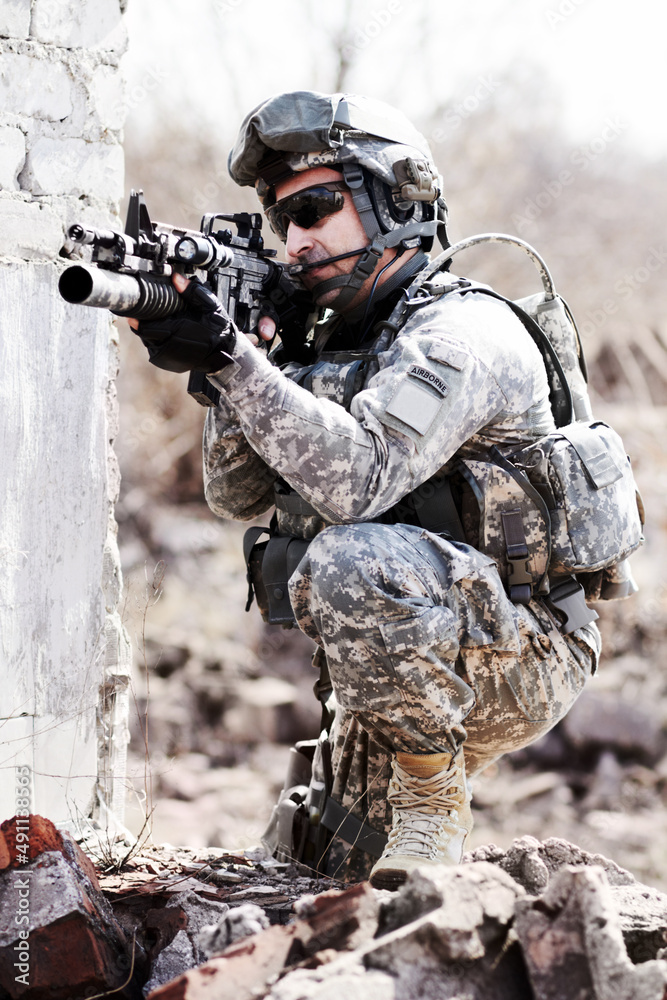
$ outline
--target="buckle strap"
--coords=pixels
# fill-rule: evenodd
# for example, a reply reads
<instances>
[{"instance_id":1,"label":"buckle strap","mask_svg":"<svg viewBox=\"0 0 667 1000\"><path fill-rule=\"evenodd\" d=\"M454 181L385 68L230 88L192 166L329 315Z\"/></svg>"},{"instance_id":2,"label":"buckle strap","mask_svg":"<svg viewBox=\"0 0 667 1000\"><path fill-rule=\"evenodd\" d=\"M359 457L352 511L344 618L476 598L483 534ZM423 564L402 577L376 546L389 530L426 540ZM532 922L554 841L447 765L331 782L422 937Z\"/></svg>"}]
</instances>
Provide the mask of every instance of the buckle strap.
<instances>
[{"instance_id":1,"label":"buckle strap","mask_svg":"<svg viewBox=\"0 0 667 1000\"><path fill-rule=\"evenodd\" d=\"M352 814L333 798L328 796L321 822L325 828L351 845L377 858L381 856L386 846L388 840L387 836L377 831Z\"/></svg>"},{"instance_id":2,"label":"buckle strap","mask_svg":"<svg viewBox=\"0 0 667 1000\"><path fill-rule=\"evenodd\" d=\"M534 589L537 594L545 594L549 591L548 576L548 568L551 561L552 542L551 537L551 518L548 508L544 499L525 474L503 455L495 444L489 452L492 459L518 483L537 508L543 518L547 547L547 555L545 571L537 585Z\"/></svg>"},{"instance_id":3,"label":"buckle strap","mask_svg":"<svg viewBox=\"0 0 667 1000\"><path fill-rule=\"evenodd\" d=\"M544 602L551 611L557 613L560 619L564 618L560 631L566 635L598 619L598 613L586 605L584 588L573 576L569 576L552 583L548 597L544 598Z\"/></svg>"},{"instance_id":4,"label":"buckle strap","mask_svg":"<svg viewBox=\"0 0 667 1000\"><path fill-rule=\"evenodd\" d=\"M317 647L312 660L313 666L319 670L319 676L313 687L313 692L320 703L322 712L320 725L320 729L330 734L332 729L335 716L335 704L332 700L333 689L325 653L321 647Z\"/></svg>"},{"instance_id":5,"label":"buckle strap","mask_svg":"<svg viewBox=\"0 0 667 1000\"><path fill-rule=\"evenodd\" d=\"M523 519L520 507L501 512L501 519L504 531L509 572L508 586L510 599L514 603L528 604L532 595L532 577L528 569L529 552L523 524Z\"/></svg>"},{"instance_id":6,"label":"buckle strap","mask_svg":"<svg viewBox=\"0 0 667 1000\"><path fill-rule=\"evenodd\" d=\"M252 551L259 538L264 534L270 534L270 528L262 526L255 526L246 530L243 541L243 554L246 567L246 578L248 585L248 594L245 608L245 612L249 611L252 605L255 594L255 590L250 567L250 562Z\"/></svg>"}]
</instances>

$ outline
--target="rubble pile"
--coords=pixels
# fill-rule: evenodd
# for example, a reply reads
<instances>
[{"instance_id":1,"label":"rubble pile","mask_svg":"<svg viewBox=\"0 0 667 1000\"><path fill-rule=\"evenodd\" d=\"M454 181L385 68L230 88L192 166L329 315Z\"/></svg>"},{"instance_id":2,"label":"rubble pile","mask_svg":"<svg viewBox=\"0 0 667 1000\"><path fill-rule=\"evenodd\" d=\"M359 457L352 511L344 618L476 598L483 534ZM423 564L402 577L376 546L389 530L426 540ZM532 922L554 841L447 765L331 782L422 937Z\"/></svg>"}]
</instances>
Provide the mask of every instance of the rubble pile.
<instances>
[{"instance_id":1,"label":"rubble pile","mask_svg":"<svg viewBox=\"0 0 667 1000\"><path fill-rule=\"evenodd\" d=\"M73 839L40 817L31 816L29 857L24 860L17 850L16 819L0 826L0 1000L62 1000L112 994L122 1000L340 1000L340 995L385 1000L576 1000L663 1000L667 993L667 895L644 885L615 862L555 838L541 842L529 836L514 841L507 851L489 844L465 855L462 866L417 869L397 893L373 890L367 882L345 887L254 851L240 852L144 847L117 870L97 871ZM29 885L28 938L19 936L16 923L18 882ZM13 965L22 953L29 971L19 982Z\"/></svg>"},{"instance_id":2,"label":"rubble pile","mask_svg":"<svg viewBox=\"0 0 667 1000\"><path fill-rule=\"evenodd\" d=\"M605 858L593 856L557 839L543 844L528 837L516 842L508 852L488 847L484 861L471 854L460 867L418 868L397 893L375 891L366 883L299 899L292 923L267 927L232 943L220 954L149 994L150 1000L335 1000L344 995L381 1000L417 998L424 1000L589 1000L663 1000L667 992L667 961L662 957L667 927L667 897L636 882L633 876Z\"/></svg>"}]
</instances>

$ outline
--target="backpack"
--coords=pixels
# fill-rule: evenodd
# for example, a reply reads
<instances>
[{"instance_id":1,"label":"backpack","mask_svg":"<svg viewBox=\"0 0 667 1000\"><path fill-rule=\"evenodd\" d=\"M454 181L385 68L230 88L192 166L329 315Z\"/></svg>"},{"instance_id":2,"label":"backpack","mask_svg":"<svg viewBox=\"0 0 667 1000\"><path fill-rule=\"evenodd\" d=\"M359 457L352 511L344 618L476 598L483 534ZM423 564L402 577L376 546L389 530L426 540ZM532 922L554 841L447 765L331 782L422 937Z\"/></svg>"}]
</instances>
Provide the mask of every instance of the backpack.
<instances>
[{"instance_id":1,"label":"backpack","mask_svg":"<svg viewBox=\"0 0 667 1000\"><path fill-rule=\"evenodd\" d=\"M509 455L492 448L489 461L461 459L454 473L476 502L475 516L471 516L470 503L462 509L463 538L495 560L512 601L525 604L532 596L552 594L556 588L582 587L587 600L606 600L627 597L637 589L625 561L643 542L644 509L620 436L605 422L593 418L587 387L587 373L580 336L568 305L555 291L553 280L543 259L523 240L502 234L484 234L463 240L441 254L430 270L434 272L461 250L483 243L500 242L513 244L528 254L539 269L543 292L514 302L484 286L472 285L457 292L473 291L491 295L507 303L523 323L542 353L550 386L550 399L556 430Z\"/></svg>"}]
</instances>

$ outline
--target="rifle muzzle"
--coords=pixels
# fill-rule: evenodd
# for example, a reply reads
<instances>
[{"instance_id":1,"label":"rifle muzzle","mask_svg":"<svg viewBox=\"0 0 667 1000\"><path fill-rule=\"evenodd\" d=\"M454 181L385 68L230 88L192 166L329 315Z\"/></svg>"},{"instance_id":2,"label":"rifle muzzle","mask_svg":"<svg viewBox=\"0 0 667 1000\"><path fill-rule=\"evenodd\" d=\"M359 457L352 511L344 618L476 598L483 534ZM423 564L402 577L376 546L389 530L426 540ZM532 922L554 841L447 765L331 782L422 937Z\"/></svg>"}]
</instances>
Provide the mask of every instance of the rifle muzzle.
<instances>
[{"instance_id":1,"label":"rifle muzzle","mask_svg":"<svg viewBox=\"0 0 667 1000\"><path fill-rule=\"evenodd\" d=\"M63 272L59 280L59 293L69 303L109 309L113 314L146 320L157 319L180 312L186 305L172 283L170 275L130 275L84 265L74 265Z\"/></svg>"}]
</instances>

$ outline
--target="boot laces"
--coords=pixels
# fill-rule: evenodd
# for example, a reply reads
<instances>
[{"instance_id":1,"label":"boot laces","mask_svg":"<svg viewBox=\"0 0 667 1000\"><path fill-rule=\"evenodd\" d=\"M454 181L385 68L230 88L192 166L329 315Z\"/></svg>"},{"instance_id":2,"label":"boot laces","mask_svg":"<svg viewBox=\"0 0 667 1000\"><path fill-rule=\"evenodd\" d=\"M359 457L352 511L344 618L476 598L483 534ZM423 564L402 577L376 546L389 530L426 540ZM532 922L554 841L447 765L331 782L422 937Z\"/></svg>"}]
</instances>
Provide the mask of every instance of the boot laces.
<instances>
[{"instance_id":1,"label":"boot laces","mask_svg":"<svg viewBox=\"0 0 667 1000\"><path fill-rule=\"evenodd\" d=\"M458 770L455 765L426 778L417 778L396 764L390 788L390 799L393 809L398 811L399 821L393 825L384 854L398 853L431 855L437 848L438 835L442 832L443 824L451 814L460 808L465 798L465 791L460 787Z\"/></svg>"}]
</instances>

